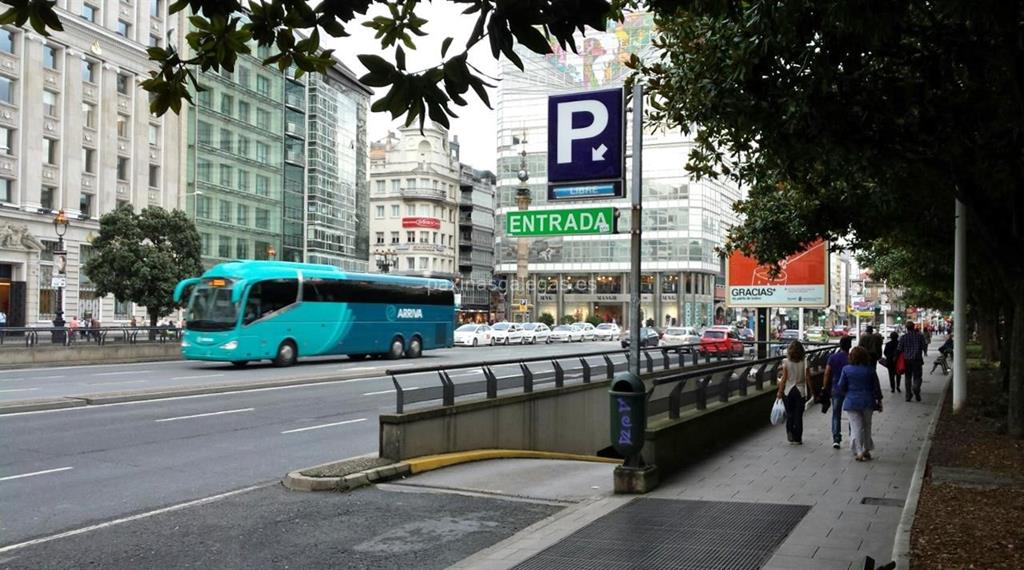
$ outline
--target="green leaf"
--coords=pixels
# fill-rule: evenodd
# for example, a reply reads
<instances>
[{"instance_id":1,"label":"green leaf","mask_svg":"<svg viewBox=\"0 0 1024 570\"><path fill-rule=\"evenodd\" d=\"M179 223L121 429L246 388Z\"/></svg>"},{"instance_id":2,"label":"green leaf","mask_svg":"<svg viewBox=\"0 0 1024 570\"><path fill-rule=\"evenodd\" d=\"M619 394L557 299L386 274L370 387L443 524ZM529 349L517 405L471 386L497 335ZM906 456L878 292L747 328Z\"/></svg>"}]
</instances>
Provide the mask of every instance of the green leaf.
<instances>
[{"instance_id":1,"label":"green leaf","mask_svg":"<svg viewBox=\"0 0 1024 570\"><path fill-rule=\"evenodd\" d=\"M441 54L442 58L445 57L451 45L453 38L452 37L448 37L443 40L441 50Z\"/></svg>"}]
</instances>

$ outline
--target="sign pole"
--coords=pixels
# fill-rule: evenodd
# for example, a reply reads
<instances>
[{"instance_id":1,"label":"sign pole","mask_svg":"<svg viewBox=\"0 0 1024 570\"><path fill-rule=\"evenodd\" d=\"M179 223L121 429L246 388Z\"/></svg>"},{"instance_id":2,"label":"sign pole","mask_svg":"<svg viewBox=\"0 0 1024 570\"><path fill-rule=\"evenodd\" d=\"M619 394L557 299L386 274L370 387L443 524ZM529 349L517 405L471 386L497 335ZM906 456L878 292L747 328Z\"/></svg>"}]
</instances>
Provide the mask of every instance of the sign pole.
<instances>
[{"instance_id":1,"label":"sign pole","mask_svg":"<svg viewBox=\"0 0 1024 570\"><path fill-rule=\"evenodd\" d=\"M630 282L632 322L630 344L630 372L639 376L640 366L641 318L641 248L642 226L642 163L643 119L643 86L638 82L633 86L632 103L632 113L633 125L632 142L631 217L631 278Z\"/></svg>"}]
</instances>

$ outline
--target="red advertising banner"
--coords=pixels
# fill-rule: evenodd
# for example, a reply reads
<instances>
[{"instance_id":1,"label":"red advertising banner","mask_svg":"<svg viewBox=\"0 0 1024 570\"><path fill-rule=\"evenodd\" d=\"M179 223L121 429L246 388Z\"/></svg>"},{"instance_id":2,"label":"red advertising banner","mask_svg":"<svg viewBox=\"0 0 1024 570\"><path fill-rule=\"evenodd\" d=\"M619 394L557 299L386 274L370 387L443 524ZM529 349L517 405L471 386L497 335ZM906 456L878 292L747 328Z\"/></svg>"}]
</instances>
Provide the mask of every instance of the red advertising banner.
<instances>
[{"instance_id":1,"label":"red advertising banner","mask_svg":"<svg viewBox=\"0 0 1024 570\"><path fill-rule=\"evenodd\" d=\"M727 267L726 303L730 306L743 307L800 307L823 308L829 305L829 282L828 247L824 241L818 241L802 252L791 255L781 262L779 274L772 278L768 266L760 265L753 259L736 251L730 256Z\"/></svg>"},{"instance_id":2,"label":"red advertising banner","mask_svg":"<svg viewBox=\"0 0 1024 570\"><path fill-rule=\"evenodd\" d=\"M402 227L405 228L441 229L441 221L437 218L427 217L404 217L402 220Z\"/></svg>"}]
</instances>

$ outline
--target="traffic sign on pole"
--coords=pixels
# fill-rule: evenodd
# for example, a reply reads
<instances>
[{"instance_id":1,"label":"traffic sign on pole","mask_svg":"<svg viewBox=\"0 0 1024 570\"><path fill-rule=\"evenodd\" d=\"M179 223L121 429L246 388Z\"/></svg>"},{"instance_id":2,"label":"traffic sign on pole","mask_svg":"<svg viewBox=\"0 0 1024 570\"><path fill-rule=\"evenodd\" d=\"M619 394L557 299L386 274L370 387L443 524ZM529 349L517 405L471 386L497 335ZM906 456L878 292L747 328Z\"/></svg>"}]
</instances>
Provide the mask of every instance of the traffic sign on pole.
<instances>
[{"instance_id":1,"label":"traffic sign on pole","mask_svg":"<svg viewBox=\"0 0 1024 570\"><path fill-rule=\"evenodd\" d=\"M623 146L625 125L622 88L550 96L548 102L548 164L549 200L596 198L612 198L624 196L622 180L625 171Z\"/></svg>"},{"instance_id":2,"label":"traffic sign on pole","mask_svg":"<svg viewBox=\"0 0 1024 570\"><path fill-rule=\"evenodd\" d=\"M598 235L615 233L616 212L614 207L587 208L548 210L521 210L509 211L506 215L506 236L511 237L525 237L571 235Z\"/></svg>"}]
</instances>

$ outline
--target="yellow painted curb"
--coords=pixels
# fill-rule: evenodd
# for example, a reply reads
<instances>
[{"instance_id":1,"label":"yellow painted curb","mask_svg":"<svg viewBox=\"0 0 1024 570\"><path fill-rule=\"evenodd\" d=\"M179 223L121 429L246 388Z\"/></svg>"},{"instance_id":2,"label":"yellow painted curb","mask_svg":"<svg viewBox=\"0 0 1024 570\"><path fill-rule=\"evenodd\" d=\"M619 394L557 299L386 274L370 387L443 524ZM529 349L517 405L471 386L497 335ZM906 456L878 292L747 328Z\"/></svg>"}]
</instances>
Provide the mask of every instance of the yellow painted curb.
<instances>
[{"instance_id":1,"label":"yellow painted curb","mask_svg":"<svg viewBox=\"0 0 1024 570\"><path fill-rule=\"evenodd\" d=\"M402 462L409 465L412 474L420 473L459 464L492 459L507 459L516 458L568 460L620 464L622 460L579 454L523 450L484 449L425 456L408 459Z\"/></svg>"}]
</instances>

